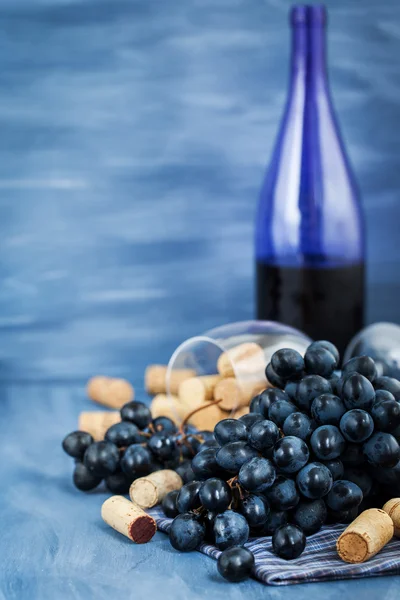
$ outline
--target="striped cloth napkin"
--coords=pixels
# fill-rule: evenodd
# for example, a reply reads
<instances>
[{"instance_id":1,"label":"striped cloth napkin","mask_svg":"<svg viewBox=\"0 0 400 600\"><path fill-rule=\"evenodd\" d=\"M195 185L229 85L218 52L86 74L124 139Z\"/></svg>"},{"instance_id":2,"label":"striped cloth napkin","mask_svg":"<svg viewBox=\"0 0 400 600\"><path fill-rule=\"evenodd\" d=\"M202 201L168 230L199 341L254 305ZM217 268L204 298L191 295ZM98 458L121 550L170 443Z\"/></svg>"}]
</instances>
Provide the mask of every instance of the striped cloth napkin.
<instances>
[{"instance_id":1,"label":"striped cloth napkin","mask_svg":"<svg viewBox=\"0 0 400 600\"><path fill-rule=\"evenodd\" d=\"M267 537L250 539L246 546L255 555L255 563L254 576L262 582L269 585L287 585L332 580L359 578L386 575L395 575L400 574L400 539L393 538L377 555L365 563L353 565L343 562L338 556L336 550L336 540L346 526L340 525L325 526L321 531L307 538L307 544L303 554L297 559L288 562L272 554L271 537ZM172 520L165 517L160 506L148 511L155 518L159 530L167 534ZM202 544L198 549L203 553L217 560L221 552L214 545Z\"/></svg>"}]
</instances>

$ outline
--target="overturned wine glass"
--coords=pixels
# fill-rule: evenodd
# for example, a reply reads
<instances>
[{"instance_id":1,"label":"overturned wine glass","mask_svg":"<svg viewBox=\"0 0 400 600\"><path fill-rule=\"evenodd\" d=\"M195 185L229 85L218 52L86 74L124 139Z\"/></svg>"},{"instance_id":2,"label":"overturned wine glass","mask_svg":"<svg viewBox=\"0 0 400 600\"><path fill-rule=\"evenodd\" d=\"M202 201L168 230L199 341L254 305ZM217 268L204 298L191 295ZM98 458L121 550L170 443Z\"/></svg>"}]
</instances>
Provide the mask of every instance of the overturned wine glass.
<instances>
[{"instance_id":1,"label":"overturned wine glass","mask_svg":"<svg viewBox=\"0 0 400 600\"><path fill-rule=\"evenodd\" d=\"M265 373L265 369L275 351L287 347L295 349L303 355L312 340L299 330L275 321L256 321L252 320L227 324L186 340L175 350L168 364L166 385L171 404L181 419L186 414L208 404L208 408L193 416L191 422L195 427L212 430L216 422L231 415L238 417L247 412L250 399L259 392L269 386Z\"/></svg>"}]
</instances>

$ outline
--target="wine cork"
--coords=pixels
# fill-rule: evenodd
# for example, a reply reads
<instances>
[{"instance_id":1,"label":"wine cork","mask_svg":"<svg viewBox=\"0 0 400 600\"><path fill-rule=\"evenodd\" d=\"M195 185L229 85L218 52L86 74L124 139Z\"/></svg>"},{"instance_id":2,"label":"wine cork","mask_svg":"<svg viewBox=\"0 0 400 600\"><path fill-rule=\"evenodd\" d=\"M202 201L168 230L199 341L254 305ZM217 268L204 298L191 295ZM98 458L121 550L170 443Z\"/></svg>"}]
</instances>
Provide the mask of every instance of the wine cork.
<instances>
[{"instance_id":1,"label":"wine cork","mask_svg":"<svg viewBox=\"0 0 400 600\"><path fill-rule=\"evenodd\" d=\"M205 376L193 377L182 382L179 387L178 393L180 401L185 405L187 409L192 410L202 403L212 400L215 387L222 379L220 375L209 375Z\"/></svg>"},{"instance_id":2,"label":"wine cork","mask_svg":"<svg viewBox=\"0 0 400 600\"><path fill-rule=\"evenodd\" d=\"M392 519L394 527L394 534L396 537L400 537L400 498L394 498L385 503L383 509L389 516Z\"/></svg>"},{"instance_id":3,"label":"wine cork","mask_svg":"<svg viewBox=\"0 0 400 600\"><path fill-rule=\"evenodd\" d=\"M257 373L263 374L266 366L266 363L263 350L257 343L244 343L234 347L227 351L222 353L219 358L217 364L217 369L220 375L225 378L238 376L246 374Z\"/></svg>"},{"instance_id":4,"label":"wine cork","mask_svg":"<svg viewBox=\"0 0 400 600\"><path fill-rule=\"evenodd\" d=\"M104 521L114 529L138 544L148 542L154 535L157 529L155 520L149 515L144 512L141 508L122 496L112 496L103 503L101 510L101 515Z\"/></svg>"},{"instance_id":5,"label":"wine cork","mask_svg":"<svg viewBox=\"0 0 400 600\"><path fill-rule=\"evenodd\" d=\"M367 561L380 551L393 537L394 528L392 520L384 510L378 509L368 509L360 514L345 530L340 536L337 541L337 552L342 560L349 563L361 563Z\"/></svg>"},{"instance_id":6,"label":"wine cork","mask_svg":"<svg viewBox=\"0 0 400 600\"><path fill-rule=\"evenodd\" d=\"M157 394L153 399L150 406L153 419L162 416L169 417L176 425L180 424L188 411L186 410L185 406L180 403L177 396L168 396L165 394Z\"/></svg>"},{"instance_id":7,"label":"wine cork","mask_svg":"<svg viewBox=\"0 0 400 600\"><path fill-rule=\"evenodd\" d=\"M219 405L221 409L226 411L235 410L248 405L251 399L259 392L265 388L265 381L258 381L240 382L234 378L230 378L222 379L216 386L214 392L214 400L221 400Z\"/></svg>"},{"instance_id":8,"label":"wine cork","mask_svg":"<svg viewBox=\"0 0 400 600\"><path fill-rule=\"evenodd\" d=\"M180 489L183 484L181 477L173 470L166 469L164 470L156 471L147 476L139 478L132 483L130 487L129 494L132 501L142 508L150 508L160 503L169 492Z\"/></svg>"},{"instance_id":9,"label":"wine cork","mask_svg":"<svg viewBox=\"0 0 400 600\"><path fill-rule=\"evenodd\" d=\"M203 430L212 431L217 423L222 419L226 418L226 414L219 408L219 405L209 405L208 407L206 402L205 405L207 407L193 415L189 420L189 423L199 430Z\"/></svg>"},{"instance_id":10,"label":"wine cork","mask_svg":"<svg viewBox=\"0 0 400 600\"><path fill-rule=\"evenodd\" d=\"M107 385L109 377L101 376L95 376L88 380L86 390L88 397L94 400L102 395L103 391Z\"/></svg>"},{"instance_id":11,"label":"wine cork","mask_svg":"<svg viewBox=\"0 0 400 600\"><path fill-rule=\"evenodd\" d=\"M105 432L114 424L121 421L120 412L118 411L85 411L80 413L78 421L78 429L81 431L85 431L91 434L95 441L100 441L104 440Z\"/></svg>"},{"instance_id":12,"label":"wine cork","mask_svg":"<svg viewBox=\"0 0 400 600\"><path fill-rule=\"evenodd\" d=\"M109 378L101 376L97 376L90 379L87 385L87 394L92 400L110 408L119 409L125 404L133 400L134 398L134 390L132 386L128 381L123 379Z\"/></svg>"},{"instance_id":13,"label":"wine cork","mask_svg":"<svg viewBox=\"0 0 400 600\"><path fill-rule=\"evenodd\" d=\"M167 392L166 379L167 369L167 365L149 365L145 372L145 389L149 394L153 395ZM170 388L169 390L170 394L177 395L180 383L185 380L190 378L196 376L196 371L192 369L174 369L171 371L170 384Z\"/></svg>"}]
</instances>

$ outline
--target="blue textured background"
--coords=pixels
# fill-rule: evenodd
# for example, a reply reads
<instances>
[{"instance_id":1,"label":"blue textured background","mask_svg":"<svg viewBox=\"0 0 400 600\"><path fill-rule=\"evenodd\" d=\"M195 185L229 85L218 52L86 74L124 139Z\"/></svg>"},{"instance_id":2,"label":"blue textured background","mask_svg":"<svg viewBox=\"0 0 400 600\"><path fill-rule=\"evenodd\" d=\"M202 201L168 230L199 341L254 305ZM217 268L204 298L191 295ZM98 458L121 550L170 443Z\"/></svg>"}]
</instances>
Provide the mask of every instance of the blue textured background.
<instances>
[{"instance_id":1,"label":"blue textured background","mask_svg":"<svg viewBox=\"0 0 400 600\"><path fill-rule=\"evenodd\" d=\"M98 517L103 493L87 497L74 492L70 483L71 465L58 446L65 432L75 427L78 412L86 406L81 383L95 372L127 376L140 391L145 364L166 360L176 344L189 335L229 321L249 318L253 313L252 272L252 230L258 191L277 128L286 92L288 51L287 0L0 0L0 247L0 374L1 386L0 445L2 478L0 492L0 600L76 598L128 598L221 598L228 592L232 598L327 597L362 595L395 598L395 579L313 585L286 589L266 589L256 582L227 587L218 579L213 562L199 555L183 556L173 552L161 534L148 546L135 547L103 526ZM397 0L333 0L327 3L330 9L329 49L333 97L363 195L369 235L369 320L400 320L398 273L400 262L399 226L400 150L400 5Z\"/></svg>"}]
</instances>

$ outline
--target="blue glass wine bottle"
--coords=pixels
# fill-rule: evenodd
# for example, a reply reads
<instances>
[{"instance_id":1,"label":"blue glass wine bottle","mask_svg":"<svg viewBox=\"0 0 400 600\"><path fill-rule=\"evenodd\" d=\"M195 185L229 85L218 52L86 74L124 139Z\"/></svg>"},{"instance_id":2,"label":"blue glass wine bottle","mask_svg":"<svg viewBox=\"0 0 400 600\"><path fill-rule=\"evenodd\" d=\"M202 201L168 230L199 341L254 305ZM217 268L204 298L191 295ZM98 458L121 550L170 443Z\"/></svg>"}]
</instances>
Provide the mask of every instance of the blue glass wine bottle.
<instances>
[{"instance_id":1,"label":"blue glass wine bottle","mask_svg":"<svg viewBox=\"0 0 400 600\"><path fill-rule=\"evenodd\" d=\"M257 319L277 320L298 328L316 339L330 339L342 350L357 331L364 325L364 227L359 195L340 134L330 95L326 70L325 47L326 12L324 6L293 6L290 15L292 34L292 50L289 95L270 165L261 191L256 226Z\"/></svg>"}]
</instances>

